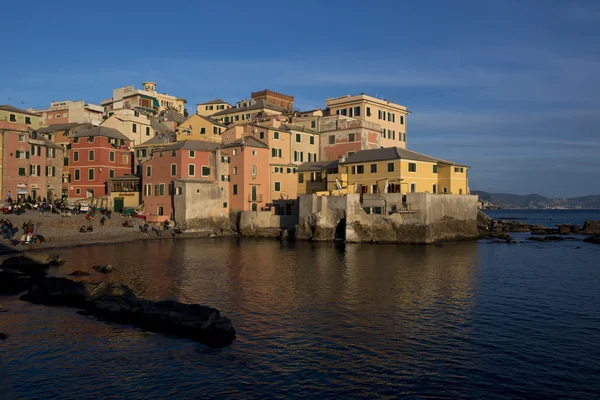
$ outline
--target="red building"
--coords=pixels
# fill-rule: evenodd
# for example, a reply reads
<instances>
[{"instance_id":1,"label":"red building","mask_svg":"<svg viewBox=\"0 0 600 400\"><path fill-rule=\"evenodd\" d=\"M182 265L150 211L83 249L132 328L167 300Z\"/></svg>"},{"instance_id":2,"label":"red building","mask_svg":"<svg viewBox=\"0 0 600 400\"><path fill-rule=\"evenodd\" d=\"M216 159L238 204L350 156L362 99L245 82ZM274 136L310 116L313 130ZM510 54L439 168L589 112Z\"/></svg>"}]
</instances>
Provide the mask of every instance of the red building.
<instances>
[{"instance_id":1,"label":"red building","mask_svg":"<svg viewBox=\"0 0 600 400\"><path fill-rule=\"evenodd\" d=\"M48 201L57 200L60 194L63 159L63 148L32 131L26 124L19 124L0 121L0 130L3 136L2 157L2 195L5 200L9 192L14 201L20 197L25 198L29 196L38 201L46 200Z\"/></svg>"},{"instance_id":2,"label":"red building","mask_svg":"<svg viewBox=\"0 0 600 400\"><path fill-rule=\"evenodd\" d=\"M155 149L151 158L142 164L142 198L147 222L161 222L172 218L174 213L173 200L174 181L178 179L193 179L197 182L218 182L218 162L220 162L220 144L196 140L185 140L160 148Z\"/></svg>"},{"instance_id":3,"label":"red building","mask_svg":"<svg viewBox=\"0 0 600 400\"><path fill-rule=\"evenodd\" d=\"M133 153L130 139L115 129L100 126L83 132L77 132L70 136L69 175L68 179L69 183L68 194L69 198L85 198L103 196L108 194L107 182L108 178L129 175L133 173Z\"/></svg>"}]
</instances>

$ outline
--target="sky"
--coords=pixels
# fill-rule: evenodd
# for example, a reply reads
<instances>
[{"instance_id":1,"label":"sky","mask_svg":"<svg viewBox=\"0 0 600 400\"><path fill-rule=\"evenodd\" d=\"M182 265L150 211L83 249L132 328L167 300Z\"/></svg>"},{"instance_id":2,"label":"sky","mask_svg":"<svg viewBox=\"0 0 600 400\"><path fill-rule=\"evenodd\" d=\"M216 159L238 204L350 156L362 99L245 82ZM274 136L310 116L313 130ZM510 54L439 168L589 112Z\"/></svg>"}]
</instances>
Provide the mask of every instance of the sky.
<instances>
[{"instance_id":1,"label":"sky","mask_svg":"<svg viewBox=\"0 0 600 400\"><path fill-rule=\"evenodd\" d=\"M114 88L131 85L141 88L141 81L156 81L158 91L185 98L192 113L197 103L219 97L231 103L250 97L250 92L266 88L295 96L297 109L323 107L326 98L363 93L404 104L412 113L407 119L409 149L469 165L470 189L521 194L535 193L555 197L572 197L600 193L600 1L514 0L382 0L226 1L104 1L92 7L88 1L8 1L2 7L5 50L0 65L0 102L23 108L46 108L50 101L82 99L93 104L110 97Z\"/></svg>"}]
</instances>

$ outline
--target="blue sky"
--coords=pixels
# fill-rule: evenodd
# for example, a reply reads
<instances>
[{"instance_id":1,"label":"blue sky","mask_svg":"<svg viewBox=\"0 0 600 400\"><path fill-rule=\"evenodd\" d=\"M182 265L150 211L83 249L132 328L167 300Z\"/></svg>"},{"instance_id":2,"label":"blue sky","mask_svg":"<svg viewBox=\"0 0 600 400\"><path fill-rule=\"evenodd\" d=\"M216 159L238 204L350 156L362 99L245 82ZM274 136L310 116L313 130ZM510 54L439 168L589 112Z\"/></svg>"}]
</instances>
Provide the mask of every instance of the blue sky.
<instances>
[{"instance_id":1,"label":"blue sky","mask_svg":"<svg viewBox=\"0 0 600 400\"><path fill-rule=\"evenodd\" d=\"M187 98L189 107L217 96L231 102L249 97L251 91L267 88L296 96L296 107L304 109L324 106L324 98L364 92L406 105L413 113L408 119L409 149L469 164L471 189L567 197L600 193L600 1L511 0L327 1L232 1L223 2L105 1L93 7L88 2L74 1L49 2L38 1L3 3L5 50L0 69L0 102L22 107L45 107L51 100L82 99L92 103L111 96L113 88L151 80L157 82L159 91Z\"/></svg>"}]
</instances>

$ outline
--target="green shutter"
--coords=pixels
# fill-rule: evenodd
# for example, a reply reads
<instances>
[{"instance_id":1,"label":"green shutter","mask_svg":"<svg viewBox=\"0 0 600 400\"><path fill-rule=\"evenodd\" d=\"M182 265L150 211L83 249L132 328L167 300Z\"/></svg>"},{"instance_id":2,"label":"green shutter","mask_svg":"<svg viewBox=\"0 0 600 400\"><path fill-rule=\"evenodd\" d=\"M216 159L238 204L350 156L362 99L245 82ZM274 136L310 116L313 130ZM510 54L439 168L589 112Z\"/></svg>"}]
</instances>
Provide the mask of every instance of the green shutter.
<instances>
[{"instance_id":1,"label":"green shutter","mask_svg":"<svg viewBox=\"0 0 600 400\"><path fill-rule=\"evenodd\" d=\"M25 153L26 155L26 159L27 159L31 158L29 157L30 153L26 151Z\"/></svg>"}]
</instances>

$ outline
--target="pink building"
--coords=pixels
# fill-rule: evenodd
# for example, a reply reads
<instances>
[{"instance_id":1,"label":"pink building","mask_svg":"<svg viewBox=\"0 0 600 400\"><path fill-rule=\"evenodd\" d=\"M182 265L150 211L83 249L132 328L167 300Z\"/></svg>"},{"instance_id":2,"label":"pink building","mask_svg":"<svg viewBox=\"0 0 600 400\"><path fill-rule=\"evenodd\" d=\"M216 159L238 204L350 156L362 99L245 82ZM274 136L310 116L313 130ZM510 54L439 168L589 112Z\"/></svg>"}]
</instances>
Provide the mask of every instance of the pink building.
<instances>
[{"instance_id":1,"label":"pink building","mask_svg":"<svg viewBox=\"0 0 600 400\"><path fill-rule=\"evenodd\" d=\"M133 173L133 153L130 140L124 135L115 129L100 126L89 130L75 133L70 137L69 172L69 187L68 194L69 198L85 198L103 196L108 194L107 182L108 178L130 175Z\"/></svg>"},{"instance_id":2,"label":"pink building","mask_svg":"<svg viewBox=\"0 0 600 400\"><path fill-rule=\"evenodd\" d=\"M175 181L183 179L192 179L196 182L216 183L222 178L218 176L218 172L221 155L218 143L214 143L195 140L185 140L154 150L152 157L142 164L142 198L147 222L160 222L174 218L174 201Z\"/></svg>"},{"instance_id":3,"label":"pink building","mask_svg":"<svg viewBox=\"0 0 600 400\"><path fill-rule=\"evenodd\" d=\"M12 198L16 200L19 197L27 198L28 196L39 201L45 200L49 201L58 200L61 193L61 180L63 161L63 148L28 129L28 124L16 124L0 121L0 129L3 133L2 160L2 190L4 199L10 193Z\"/></svg>"},{"instance_id":4,"label":"pink building","mask_svg":"<svg viewBox=\"0 0 600 400\"><path fill-rule=\"evenodd\" d=\"M259 211L265 208L270 200L270 150L268 145L253 137L244 137L222 146L222 154L229 157L229 210L248 211Z\"/></svg>"}]
</instances>

